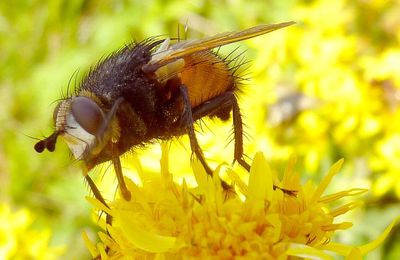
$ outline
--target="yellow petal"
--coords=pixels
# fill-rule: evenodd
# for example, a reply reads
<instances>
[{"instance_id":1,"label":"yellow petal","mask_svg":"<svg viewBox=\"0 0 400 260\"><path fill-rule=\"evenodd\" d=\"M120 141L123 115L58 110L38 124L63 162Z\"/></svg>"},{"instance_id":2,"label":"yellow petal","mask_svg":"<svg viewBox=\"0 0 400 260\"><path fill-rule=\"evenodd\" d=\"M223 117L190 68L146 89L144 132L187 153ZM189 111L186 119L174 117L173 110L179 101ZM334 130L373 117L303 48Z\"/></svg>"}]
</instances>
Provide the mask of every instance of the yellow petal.
<instances>
[{"instance_id":1,"label":"yellow petal","mask_svg":"<svg viewBox=\"0 0 400 260\"><path fill-rule=\"evenodd\" d=\"M353 223L351 222L343 222L341 223L325 225L321 226L321 230L326 231L335 231L340 229L342 230L347 229L353 226Z\"/></svg>"},{"instance_id":2,"label":"yellow petal","mask_svg":"<svg viewBox=\"0 0 400 260\"><path fill-rule=\"evenodd\" d=\"M156 254L155 258L153 259L156 260L166 260L166 258L164 254Z\"/></svg>"},{"instance_id":3,"label":"yellow petal","mask_svg":"<svg viewBox=\"0 0 400 260\"><path fill-rule=\"evenodd\" d=\"M93 258L99 255L99 252L96 247L89 238L86 232L84 230L82 233L82 237L86 246L88 249Z\"/></svg>"},{"instance_id":4,"label":"yellow petal","mask_svg":"<svg viewBox=\"0 0 400 260\"><path fill-rule=\"evenodd\" d=\"M169 152L168 152L170 147L169 143L165 142L161 142L161 150L162 150L160 162L161 170L161 175L165 177L167 177L170 175L169 170Z\"/></svg>"},{"instance_id":5,"label":"yellow petal","mask_svg":"<svg viewBox=\"0 0 400 260\"><path fill-rule=\"evenodd\" d=\"M100 231L99 233L98 231L98 235L100 239L103 243L104 244L111 245L109 244L113 243L114 239L116 238L116 236L112 236L112 238L110 237L111 233L110 231L110 235L109 235L105 233ZM112 226L108 225L107 228L109 232L110 230L114 231L113 235L115 233L115 229Z\"/></svg>"},{"instance_id":6,"label":"yellow petal","mask_svg":"<svg viewBox=\"0 0 400 260\"><path fill-rule=\"evenodd\" d=\"M245 210L244 214L246 219L252 216L259 211L264 208L266 200L272 201L273 195L272 173L267 163L265 158L262 153L257 153L254 158L252 166L251 165L249 180L245 203Z\"/></svg>"},{"instance_id":7,"label":"yellow petal","mask_svg":"<svg viewBox=\"0 0 400 260\"><path fill-rule=\"evenodd\" d=\"M295 190L299 189L300 185L300 175L294 170L296 162L297 162L296 156L292 155L291 155L288 162L284 173L282 179L282 188L288 189L291 190Z\"/></svg>"},{"instance_id":8,"label":"yellow petal","mask_svg":"<svg viewBox=\"0 0 400 260\"><path fill-rule=\"evenodd\" d=\"M349 254L346 258L346 260L362 260L362 255L361 250L358 249L360 248L356 248L356 247L352 249Z\"/></svg>"},{"instance_id":9,"label":"yellow petal","mask_svg":"<svg viewBox=\"0 0 400 260\"><path fill-rule=\"evenodd\" d=\"M108 256L108 255L103 244L102 243L98 243L97 246L98 249L100 253L101 258L99 258L103 260L111 259Z\"/></svg>"},{"instance_id":10,"label":"yellow petal","mask_svg":"<svg viewBox=\"0 0 400 260\"><path fill-rule=\"evenodd\" d=\"M355 255L359 253L360 251L362 255L364 255L373 250L383 243L384 241L387 237L394 226L398 222L400 221L400 217L396 219L384 230L384 231L380 236L371 242L365 245L357 247L351 246L346 245L332 242L328 244L320 246L320 249L335 252L341 255L347 256L351 254ZM354 251L355 249L353 248L357 248L358 251Z\"/></svg>"},{"instance_id":11,"label":"yellow petal","mask_svg":"<svg viewBox=\"0 0 400 260\"><path fill-rule=\"evenodd\" d=\"M117 217L118 219L118 223L120 223L122 231L130 242L138 248L152 253L162 253L166 252L175 246L176 238L171 236L163 236L149 232L143 229L138 222L135 221L132 215L132 212L120 210Z\"/></svg>"},{"instance_id":12,"label":"yellow petal","mask_svg":"<svg viewBox=\"0 0 400 260\"><path fill-rule=\"evenodd\" d=\"M331 181L334 176L335 175L336 175L341 168L344 161L344 159L341 159L333 165L330 169L328 173L323 179L317 189L314 193L311 202L313 202L318 201L318 200L321 196Z\"/></svg>"},{"instance_id":13,"label":"yellow petal","mask_svg":"<svg viewBox=\"0 0 400 260\"><path fill-rule=\"evenodd\" d=\"M291 243L287 251L286 252L287 255L301 257L301 258L310 259L320 260L321 259L330 260L334 259L332 257L324 253L323 251L306 245L300 244Z\"/></svg>"},{"instance_id":14,"label":"yellow petal","mask_svg":"<svg viewBox=\"0 0 400 260\"><path fill-rule=\"evenodd\" d=\"M182 185L182 189L181 196L182 194L181 198L182 208L186 210L189 206L189 197L188 188L186 182L185 178L184 180L183 178Z\"/></svg>"},{"instance_id":15,"label":"yellow petal","mask_svg":"<svg viewBox=\"0 0 400 260\"><path fill-rule=\"evenodd\" d=\"M208 176L206 172L201 164L197 159L192 159L191 162L193 170L195 177L197 183L199 188L204 191L206 188L208 184Z\"/></svg>"},{"instance_id":16,"label":"yellow petal","mask_svg":"<svg viewBox=\"0 0 400 260\"><path fill-rule=\"evenodd\" d=\"M344 214L353 209L357 207L362 205L364 203L360 201L355 201L344 205L336 209L331 211L330 214L332 217L336 217L340 215Z\"/></svg>"},{"instance_id":17,"label":"yellow petal","mask_svg":"<svg viewBox=\"0 0 400 260\"><path fill-rule=\"evenodd\" d=\"M353 247L353 246L332 242L330 242L330 243L322 245L319 248L322 250L324 250L338 253L339 254L345 256L349 255Z\"/></svg>"},{"instance_id":18,"label":"yellow petal","mask_svg":"<svg viewBox=\"0 0 400 260\"><path fill-rule=\"evenodd\" d=\"M108 214L112 216L112 211L99 201L96 199L92 197L86 196L86 200L96 208L99 210L103 211Z\"/></svg>"},{"instance_id":19,"label":"yellow petal","mask_svg":"<svg viewBox=\"0 0 400 260\"><path fill-rule=\"evenodd\" d=\"M132 156L132 159L131 157L130 161L134 167L137 171L138 176L139 174L139 178L142 184L146 182L151 181L151 177L148 173L146 174L144 170L141 162L138 157L138 156L134 155L136 156Z\"/></svg>"},{"instance_id":20,"label":"yellow petal","mask_svg":"<svg viewBox=\"0 0 400 260\"><path fill-rule=\"evenodd\" d=\"M235 172L232 169L228 168L226 172L229 177L232 181L237 186L239 190L243 195L248 193L248 189L247 185L243 182L242 178Z\"/></svg>"},{"instance_id":21,"label":"yellow petal","mask_svg":"<svg viewBox=\"0 0 400 260\"><path fill-rule=\"evenodd\" d=\"M318 202L323 203L329 203L337 200L344 197L349 196L354 196L362 194L368 191L368 189L356 188L352 188L354 189L351 189L339 192L321 197L318 201Z\"/></svg>"},{"instance_id":22,"label":"yellow petal","mask_svg":"<svg viewBox=\"0 0 400 260\"><path fill-rule=\"evenodd\" d=\"M393 221L384 231L381 235L377 236L379 237L369 243L362 246L358 247L363 255L373 250L383 243L386 238L387 237L394 226L396 224L400 221L400 217L399 217Z\"/></svg>"},{"instance_id":23,"label":"yellow petal","mask_svg":"<svg viewBox=\"0 0 400 260\"><path fill-rule=\"evenodd\" d=\"M271 171L265 158L262 153L258 152L255 156L250 170L250 174L248 188L248 192L246 195L247 198L246 201L260 201L264 204L264 199L271 199L273 191L272 176Z\"/></svg>"}]
</instances>

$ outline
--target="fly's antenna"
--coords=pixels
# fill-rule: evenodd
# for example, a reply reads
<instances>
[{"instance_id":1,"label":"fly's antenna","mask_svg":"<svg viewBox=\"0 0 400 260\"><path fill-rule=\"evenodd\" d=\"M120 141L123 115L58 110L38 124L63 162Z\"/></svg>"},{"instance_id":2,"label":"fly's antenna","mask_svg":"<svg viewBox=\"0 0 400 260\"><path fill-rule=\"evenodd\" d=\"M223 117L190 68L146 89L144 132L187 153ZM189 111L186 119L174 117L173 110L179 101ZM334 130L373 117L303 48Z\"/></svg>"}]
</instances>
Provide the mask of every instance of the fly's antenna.
<instances>
[{"instance_id":1,"label":"fly's antenna","mask_svg":"<svg viewBox=\"0 0 400 260\"><path fill-rule=\"evenodd\" d=\"M51 152L52 152L55 150L55 146L57 138L61 133L60 131L55 131L53 134L46 138L42 140L41 140L34 145L34 148L36 152L41 153L46 149Z\"/></svg>"}]
</instances>

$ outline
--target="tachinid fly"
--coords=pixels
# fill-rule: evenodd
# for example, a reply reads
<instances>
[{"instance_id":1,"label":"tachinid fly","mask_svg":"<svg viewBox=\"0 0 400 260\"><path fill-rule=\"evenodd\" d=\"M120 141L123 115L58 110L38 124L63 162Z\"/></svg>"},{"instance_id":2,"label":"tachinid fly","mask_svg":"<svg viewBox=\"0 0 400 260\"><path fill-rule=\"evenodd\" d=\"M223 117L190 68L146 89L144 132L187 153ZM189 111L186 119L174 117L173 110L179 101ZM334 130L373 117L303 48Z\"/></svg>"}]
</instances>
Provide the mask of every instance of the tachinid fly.
<instances>
[{"instance_id":1,"label":"tachinid fly","mask_svg":"<svg viewBox=\"0 0 400 260\"><path fill-rule=\"evenodd\" d=\"M262 35L294 24L294 21L269 25L261 25L240 31L224 33L198 40L179 41L172 44L170 39L158 40L151 38L142 42L129 45L110 55L89 72L73 95L60 101L54 111L55 130L53 134L37 143L34 148L39 153L45 150L54 151L57 137L63 136L75 158L82 160L85 166L84 175L96 198L107 206L102 196L88 174L93 167L105 161L112 161L117 177L122 196L126 200L130 200L131 195L125 185L119 157L136 146L141 145L155 139L169 139L173 137L188 134L192 151L200 161L209 175L213 173L212 169L208 166L201 149L197 141L193 125L195 121L205 117L214 117L224 120L228 120L232 111L234 130L234 159L248 171L250 167L243 158L242 121L235 93L238 83L230 68L227 60L214 53L212 49L224 45Z\"/></svg>"}]
</instances>

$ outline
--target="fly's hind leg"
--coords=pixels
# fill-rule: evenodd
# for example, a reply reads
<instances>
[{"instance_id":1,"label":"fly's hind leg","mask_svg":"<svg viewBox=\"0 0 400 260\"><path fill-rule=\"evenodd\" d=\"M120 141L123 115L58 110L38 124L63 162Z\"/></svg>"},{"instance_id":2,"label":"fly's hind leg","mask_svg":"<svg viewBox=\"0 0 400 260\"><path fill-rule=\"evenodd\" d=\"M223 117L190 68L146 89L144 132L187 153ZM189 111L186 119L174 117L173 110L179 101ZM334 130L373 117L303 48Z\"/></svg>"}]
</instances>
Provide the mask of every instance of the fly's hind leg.
<instances>
[{"instance_id":1,"label":"fly's hind leg","mask_svg":"<svg viewBox=\"0 0 400 260\"><path fill-rule=\"evenodd\" d=\"M243 124L238 103L236 98L233 92L226 92L206 102L199 106L194 109L193 114L194 121L205 116L216 116L224 120L228 120L230 111L232 111L234 134L234 161L236 161L243 167L248 171L250 171L250 166L243 158Z\"/></svg>"},{"instance_id":2,"label":"fly's hind leg","mask_svg":"<svg viewBox=\"0 0 400 260\"><path fill-rule=\"evenodd\" d=\"M236 98L232 92L232 99L231 97L232 107L232 113L234 129L235 148L234 155L234 159L243 167L248 171L250 171L250 166L243 158L243 124L242 120L238 103ZM297 192L298 191L292 190L290 190L279 187L275 185L273 185L273 190L278 189L282 191L284 193L292 196L296 196Z\"/></svg>"},{"instance_id":3,"label":"fly's hind leg","mask_svg":"<svg viewBox=\"0 0 400 260\"><path fill-rule=\"evenodd\" d=\"M234 151L234 160L235 160L243 167L248 171L250 171L250 166L243 158L243 124L239 107L237 100L233 93L231 93L232 111L233 122L234 132L234 146L235 144Z\"/></svg>"},{"instance_id":4,"label":"fly's hind leg","mask_svg":"<svg viewBox=\"0 0 400 260\"><path fill-rule=\"evenodd\" d=\"M234 136L234 161L236 161L243 167L248 171L250 171L250 166L243 158L243 124L238 103L234 93L230 92L226 92L208 101L197 107L193 111L193 116L194 120L200 119L205 116L216 116L223 120L228 120L230 111L232 111L233 122ZM296 195L297 191L284 189L277 186L273 184L273 189L281 189L284 193L292 196Z\"/></svg>"}]
</instances>

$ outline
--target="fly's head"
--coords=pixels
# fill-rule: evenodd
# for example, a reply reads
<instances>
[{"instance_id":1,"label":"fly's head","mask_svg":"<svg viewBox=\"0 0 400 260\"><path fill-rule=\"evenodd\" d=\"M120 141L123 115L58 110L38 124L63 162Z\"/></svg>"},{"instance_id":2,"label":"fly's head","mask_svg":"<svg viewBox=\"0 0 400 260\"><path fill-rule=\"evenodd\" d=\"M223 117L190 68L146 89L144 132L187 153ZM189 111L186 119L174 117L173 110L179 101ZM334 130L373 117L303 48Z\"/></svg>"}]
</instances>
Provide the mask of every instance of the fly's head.
<instances>
[{"instance_id":1,"label":"fly's head","mask_svg":"<svg viewBox=\"0 0 400 260\"><path fill-rule=\"evenodd\" d=\"M54 152L57 139L60 135L65 140L75 158L86 162L88 168L92 168L95 163L93 163L106 147L115 142L119 139L118 131L115 131L115 122L108 122L106 113L103 111L101 102L94 97L89 95L72 96L60 101L55 108L53 115L55 126L55 131L48 137L36 143L34 149L40 153L46 149L51 152Z\"/></svg>"}]
</instances>

